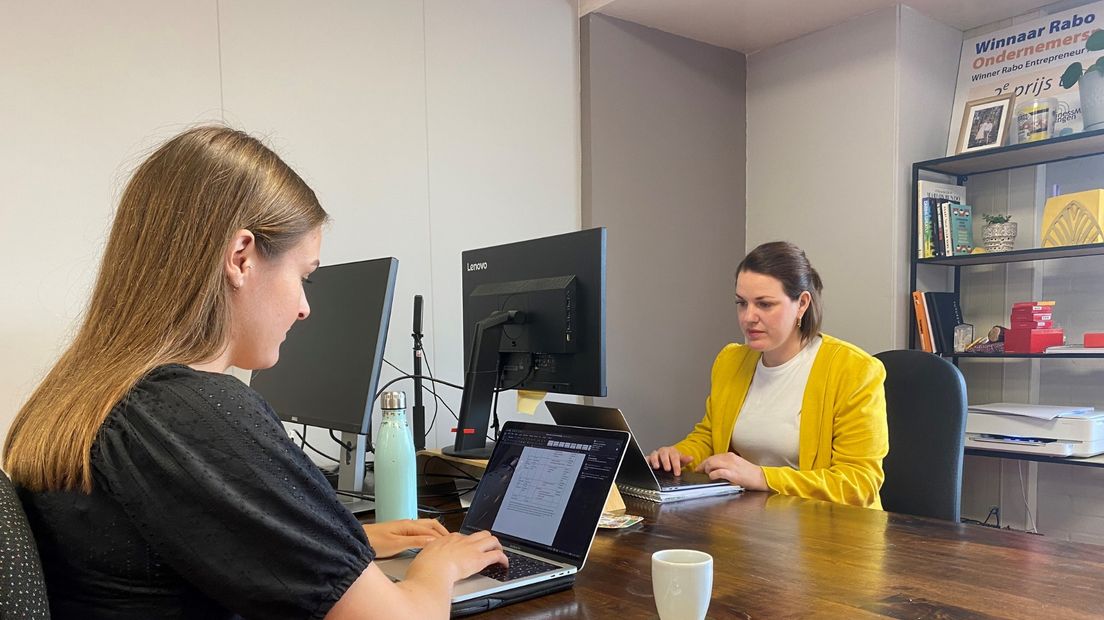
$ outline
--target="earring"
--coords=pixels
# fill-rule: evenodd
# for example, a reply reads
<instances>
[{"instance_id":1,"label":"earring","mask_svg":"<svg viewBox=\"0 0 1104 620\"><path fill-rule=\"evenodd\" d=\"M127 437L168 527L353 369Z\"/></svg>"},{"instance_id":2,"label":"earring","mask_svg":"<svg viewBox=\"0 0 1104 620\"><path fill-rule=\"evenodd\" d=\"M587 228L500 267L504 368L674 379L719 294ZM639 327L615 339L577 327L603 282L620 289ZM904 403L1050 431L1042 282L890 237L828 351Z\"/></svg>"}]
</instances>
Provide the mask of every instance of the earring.
<instances>
[{"instance_id":1,"label":"earring","mask_svg":"<svg viewBox=\"0 0 1104 620\"><path fill-rule=\"evenodd\" d=\"M796 324L797 329L800 329L802 325L802 317L799 316L797 319Z\"/></svg>"}]
</instances>

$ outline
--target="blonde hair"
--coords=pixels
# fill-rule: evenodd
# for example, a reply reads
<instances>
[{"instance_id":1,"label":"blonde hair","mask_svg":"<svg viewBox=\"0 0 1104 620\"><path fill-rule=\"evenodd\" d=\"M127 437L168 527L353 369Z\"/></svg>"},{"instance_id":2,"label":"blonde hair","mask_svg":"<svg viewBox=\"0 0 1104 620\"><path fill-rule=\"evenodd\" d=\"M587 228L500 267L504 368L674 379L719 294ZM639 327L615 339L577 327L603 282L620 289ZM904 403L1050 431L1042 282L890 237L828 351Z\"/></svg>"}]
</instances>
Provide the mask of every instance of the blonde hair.
<instances>
[{"instance_id":1,"label":"blonde hair","mask_svg":"<svg viewBox=\"0 0 1104 620\"><path fill-rule=\"evenodd\" d=\"M226 348L229 334L229 285L221 264L233 233L244 228L253 233L262 256L277 257L324 223L328 217L308 185L272 151L250 135L218 125L190 129L163 144L139 166L122 194L86 315L73 341L15 417L4 446L4 466L15 483L32 491L92 489L91 449L102 424L112 410L142 377L158 366L170 363L188 364L214 359Z\"/></svg>"}]
</instances>

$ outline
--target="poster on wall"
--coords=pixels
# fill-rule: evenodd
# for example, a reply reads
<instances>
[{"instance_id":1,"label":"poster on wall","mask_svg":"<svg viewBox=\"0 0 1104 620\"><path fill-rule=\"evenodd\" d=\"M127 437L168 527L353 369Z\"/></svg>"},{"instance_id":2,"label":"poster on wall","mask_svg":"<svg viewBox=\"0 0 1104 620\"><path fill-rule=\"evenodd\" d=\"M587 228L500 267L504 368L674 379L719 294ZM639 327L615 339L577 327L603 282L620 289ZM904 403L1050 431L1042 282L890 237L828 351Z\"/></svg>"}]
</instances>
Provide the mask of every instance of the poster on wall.
<instances>
[{"instance_id":1,"label":"poster on wall","mask_svg":"<svg viewBox=\"0 0 1104 620\"><path fill-rule=\"evenodd\" d=\"M968 102L1010 94L1014 95L1016 110L1026 109L1032 102L1054 108L1052 120L1045 137L1051 137L1078 132L1083 129L1080 89L1082 79L1077 79L1069 88L1063 87L1063 75L1071 76L1078 75L1077 67L1087 71L1104 55L1104 51L1088 51L1086 44L1094 31L1104 29L1104 2L1095 2L1031 20L1001 30L964 40L962 49L948 144L948 156L956 152L963 113ZM1026 134L1018 131L1018 121L1025 121L1013 116L1009 143L1016 143L1021 135L1039 136L1038 131Z\"/></svg>"}]
</instances>

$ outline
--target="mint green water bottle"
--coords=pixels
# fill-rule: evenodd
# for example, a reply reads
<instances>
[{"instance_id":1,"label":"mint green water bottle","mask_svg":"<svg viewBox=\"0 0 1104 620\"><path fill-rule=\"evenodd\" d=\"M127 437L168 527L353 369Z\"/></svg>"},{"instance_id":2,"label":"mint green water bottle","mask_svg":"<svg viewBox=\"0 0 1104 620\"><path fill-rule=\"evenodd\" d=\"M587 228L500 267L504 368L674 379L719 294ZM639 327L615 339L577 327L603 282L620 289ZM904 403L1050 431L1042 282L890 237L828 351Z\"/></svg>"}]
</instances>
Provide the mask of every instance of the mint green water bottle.
<instances>
[{"instance_id":1,"label":"mint green water bottle","mask_svg":"<svg viewBox=\"0 0 1104 620\"><path fill-rule=\"evenodd\" d=\"M376 522L417 518L416 463L412 434L406 418L405 393L401 391L387 391L381 397L382 420L375 455L375 491L376 503L375 512Z\"/></svg>"}]
</instances>

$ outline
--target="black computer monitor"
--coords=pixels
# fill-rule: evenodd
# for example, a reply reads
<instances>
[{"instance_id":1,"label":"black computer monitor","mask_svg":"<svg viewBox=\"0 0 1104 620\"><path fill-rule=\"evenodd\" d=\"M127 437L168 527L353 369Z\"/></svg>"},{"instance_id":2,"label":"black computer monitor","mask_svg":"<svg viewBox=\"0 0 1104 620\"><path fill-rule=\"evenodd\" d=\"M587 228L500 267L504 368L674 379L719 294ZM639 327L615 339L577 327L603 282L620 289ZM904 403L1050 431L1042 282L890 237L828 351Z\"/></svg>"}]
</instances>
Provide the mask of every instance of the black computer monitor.
<instances>
[{"instance_id":1,"label":"black computer monitor","mask_svg":"<svg viewBox=\"0 0 1104 620\"><path fill-rule=\"evenodd\" d=\"M471 458L488 458L492 447L486 438L495 391L519 389L588 396L606 396L605 347L605 296L606 232L603 227L588 230L462 252L464 349L468 357L457 432L453 447L444 449L444 453Z\"/></svg>"},{"instance_id":2,"label":"black computer monitor","mask_svg":"<svg viewBox=\"0 0 1104 620\"><path fill-rule=\"evenodd\" d=\"M272 368L253 372L251 384L270 404L282 420L341 431L343 444L355 446L341 461L338 490L362 492L365 450L370 449L371 418L387 337L398 265L395 257L372 260L322 266L311 275L306 291L312 314L306 319L293 325L281 347L279 361Z\"/></svg>"}]
</instances>

